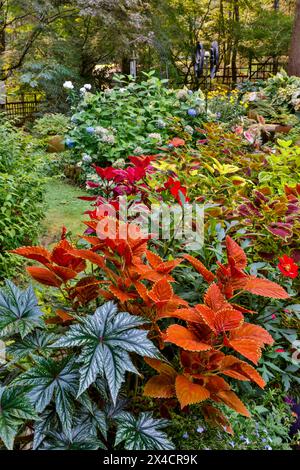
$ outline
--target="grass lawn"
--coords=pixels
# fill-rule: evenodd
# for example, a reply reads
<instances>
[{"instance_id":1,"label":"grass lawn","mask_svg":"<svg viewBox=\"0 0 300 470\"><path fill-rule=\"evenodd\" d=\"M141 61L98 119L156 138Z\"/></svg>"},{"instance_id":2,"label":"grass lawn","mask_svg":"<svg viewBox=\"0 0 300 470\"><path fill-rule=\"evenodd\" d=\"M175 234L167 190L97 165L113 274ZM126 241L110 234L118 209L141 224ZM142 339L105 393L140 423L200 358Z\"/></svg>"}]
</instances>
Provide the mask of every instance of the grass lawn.
<instances>
[{"instance_id":1,"label":"grass lawn","mask_svg":"<svg viewBox=\"0 0 300 470\"><path fill-rule=\"evenodd\" d=\"M82 213L91 207L90 203L79 199L78 197L86 194L85 191L75 187L66 182L53 179L47 183L46 194L46 215L43 224L43 233L41 238L41 242L44 246L48 246L53 243L58 241L60 237L62 226L66 227L68 232L72 232L72 236L75 237L83 233L85 227L81 221L88 218Z\"/></svg>"}]
</instances>

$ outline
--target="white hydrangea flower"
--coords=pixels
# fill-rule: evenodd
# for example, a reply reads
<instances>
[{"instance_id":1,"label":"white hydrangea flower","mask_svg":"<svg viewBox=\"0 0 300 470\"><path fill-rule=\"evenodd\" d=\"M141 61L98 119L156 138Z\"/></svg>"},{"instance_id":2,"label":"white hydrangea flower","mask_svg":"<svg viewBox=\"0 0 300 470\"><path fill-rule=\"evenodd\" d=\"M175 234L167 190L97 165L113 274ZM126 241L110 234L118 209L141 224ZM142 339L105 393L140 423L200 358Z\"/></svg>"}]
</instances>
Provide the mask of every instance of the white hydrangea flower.
<instances>
[{"instance_id":1,"label":"white hydrangea flower","mask_svg":"<svg viewBox=\"0 0 300 470\"><path fill-rule=\"evenodd\" d=\"M142 147L136 147L133 152L135 155L141 155L143 154L143 150Z\"/></svg>"},{"instance_id":2,"label":"white hydrangea flower","mask_svg":"<svg viewBox=\"0 0 300 470\"><path fill-rule=\"evenodd\" d=\"M114 162L113 162L112 166L115 168L124 168L126 166L126 162L123 158L119 158L121 159L118 159Z\"/></svg>"},{"instance_id":3,"label":"white hydrangea flower","mask_svg":"<svg viewBox=\"0 0 300 470\"><path fill-rule=\"evenodd\" d=\"M155 140L159 143L163 142L162 141L161 135L158 133L150 133L148 136L149 139L151 139Z\"/></svg>"},{"instance_id":4,"label":"white hydrangea flower","mask_svg":"<svg viewBox=\"0 0 300 470\"><path fill-rule=\"evenodd\" d=\"M80 92L83 96L85 94L87 90L86 91L85 87L81 87L83 88L80 88Z\"/></svg>"},{"instance_id":5,"label":"white hydrangea flower","mask_svg":"<svg viewBox=\"0 0 300 470\"><path fill-rule=\"evenodd\" d=\"M113 145L115 143L115 139L113 135L111 134L104 134L101 139L103 143L108 143L106 144Z\"/></svg>"},{"instance_id":6,"label":"white hydrangea flower","mask_svg":"<svg viewBox=\"0 0 300 470\"><path fill-rule=\"evenodd\" d=\"M81 161L77 163L77 167L81 167L83 163L82 161Z\"/></svg>"},{"instance_id":7,"label":"white hydrangea flower","mask_svg":"<svg viewBox=\"0 0 300 470\"><path fill-rule=\"evenodd\" d=\"M86 90L91 90L92 86L91 84L85 84L84 87Z\"/></svg>"},{"instance_id":8,"label":"white hydrangea flower","mask_svg":"<svg viewBox=\"0 0 300 470\"><path fill-rule=\"evenodd\" d=\"M193 135L194 133L194 128L193 130L192 126L188 125L187 126L186 125L184 129L188 134Z\"/></svg>"},{"instance_id":9,"label":"white hydrangea flower","mask_svg":"<svg viewBox=\"0 0 300 470\"><path fill-rule=\"evenodd\" d=\"M177 99L182 100L180 101L185 101L187 99L188 95L188 94L187 90L183 89L177 92Z\"/></svg>"},{"instance_id":10,"label":"white hydrangea flower","mask_svg":"<svg viewBox=\"0 0 300 470\"><path fill-rule=\"evenodd\" d=\"M89 155L85 153L85 154L82 155L82 161L86 163L90 163L92 161L92 157Z\"/></svg>"},{"instance_id":11,"label":"white hydrangea flower","mask_svg":"<svg viewBox=\"0 0 300 470\"><path fill-rule=\"evenodd\" d=\"M105 128L100 126L97 126L95 129L95 133L98 135L102 136L108 134L109 130L108 132L108 129Z\"/></svg>"},{"instance_id":12,"label":"white hydrangea flower","mask_svg":"<svg viewBox=\"0 0 300 470\"><path fill-rule=\"evenodd\" d=\"M72 82L70 81L66 81L65 83L64 81L63 88L71 90L72 89L74 89L74 86Z\"/></svg>"}]
</instances>

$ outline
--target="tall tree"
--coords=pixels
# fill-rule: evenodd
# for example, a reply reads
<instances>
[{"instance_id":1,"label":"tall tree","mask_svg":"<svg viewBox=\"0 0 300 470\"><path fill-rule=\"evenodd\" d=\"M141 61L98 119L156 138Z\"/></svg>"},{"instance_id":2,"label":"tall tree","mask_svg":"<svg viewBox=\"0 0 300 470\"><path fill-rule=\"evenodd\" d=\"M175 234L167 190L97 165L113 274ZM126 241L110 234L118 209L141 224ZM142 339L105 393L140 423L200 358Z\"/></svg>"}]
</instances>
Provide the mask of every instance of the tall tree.
<instances>
[{"instance_id":1,"label":"tall tree","mask_svg":"<svg viewBox=\"0 0 300 470\"><path fill-rule=\"evenodd\" d=\"M295 16L294 25L291 43L289 61L288 71L290 75L300 76L300 0L296 0Z\"/></svg>"}]
</instances>

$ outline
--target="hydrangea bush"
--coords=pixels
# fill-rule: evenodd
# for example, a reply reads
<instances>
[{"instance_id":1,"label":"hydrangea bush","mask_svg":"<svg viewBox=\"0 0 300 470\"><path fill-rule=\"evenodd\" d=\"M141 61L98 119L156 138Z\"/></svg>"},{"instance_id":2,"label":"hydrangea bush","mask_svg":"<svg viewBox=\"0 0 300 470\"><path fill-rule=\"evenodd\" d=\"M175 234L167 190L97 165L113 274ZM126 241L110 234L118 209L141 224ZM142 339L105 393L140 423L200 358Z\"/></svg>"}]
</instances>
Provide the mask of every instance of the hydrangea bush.
<instances>
[{"instance_id":1,"label":"hydrangea bush","mask_svg":"<svg viewBox=\"0 0 300 470\"><path fill-rule=\"evenodd\" d=\"M160 146L167 143L176 133L175 127L180 123L189 134L193 134L194 128L202 124L206 117L204 96L201 91L193 92L187 89L175 90L167 88L167 81L154 77L154 72L144 74L144 78L140 83L124 76L117 76L115 88L95 93L86 86L80 90L79 99L73 109L73 114L71 118L73 128L66 137L65 141L67 147L73 149L74 161L80 165L93 162L101 165L132 155L149 154L157 151ZM76 92L68 84L67 90L73 98Z\"/></svg>"}]
</instances>

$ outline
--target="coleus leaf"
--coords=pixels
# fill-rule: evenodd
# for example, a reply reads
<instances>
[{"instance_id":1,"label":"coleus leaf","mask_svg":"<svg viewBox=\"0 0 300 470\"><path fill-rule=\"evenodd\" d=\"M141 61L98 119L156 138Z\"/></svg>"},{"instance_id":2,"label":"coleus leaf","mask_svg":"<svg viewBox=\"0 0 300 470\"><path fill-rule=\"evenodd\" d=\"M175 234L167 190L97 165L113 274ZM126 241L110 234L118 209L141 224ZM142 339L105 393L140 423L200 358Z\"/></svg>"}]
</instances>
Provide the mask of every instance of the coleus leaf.
<instances>
[{"instance_id":1,"label":"coleus leaf","mask_svg":"<svg viewBox=\"0 0 300 470\"><path fill-rule=\"evenodd\" d=\"M147 412L140 413L140 414L137 418L127 412L123 412L122 418L117 419L117 424L118 422L115 445L119 445L122 441L126 450L170 450L174 449L173 444L168 440L167 435L160 430L168 424L165 420L158 419L154 419L151 413Z\"/></svg>"},{"instance_id":2,"label":"coleus leaf","mask_svg":"<svg viewBox=\"0 0 300 470\"><path fill-rule=\"evenodd\" d=\"M15 381L16 384L30 387L28 396L34 405L37 412L43 412L53 398L56 410L61 422L64 431L67 432L72 427L74 400L78 387L79 378L77 362L74 357L66 357L60 361L56 361L53 359L37 358L36 365L19 376Z\"/></svg>"},{"instance_id":3,"label":"coleus leaf","mask_svg":"<svg viewBox=\"0 0 300 470\"><path fill-rule=\"evenodd\" d=\"M60 278L59 278L52 272L49 269L40 267L32 266L30 266L26 268L26 269L28 273L33 279L42 284L45 285L53 287L60 287L63 282Z\"/></svg>"},{"instance_id":4,"label":"coleus leaf","mask_svg":"<svg viewBox=\"0 0 300 470\"><path fill-rule=\"evenodd\" d=\"M215 275L211 272L197 259L190 255L186 254L183 256L187 261L191 262L190 263L206 281L210 283L215 279Z\"/></svg>"},{"instance_id":5,"label":"coleus leaf","mask_svg":"<svg viewBox=\"0 0 300 470\"><path fill-rule=\"evenodd\" d=\"M24 420L31 420L37 417L33 407L26 396L26 389L24 390L14 386L12 387L0 387L0 438L8 449L12 451L15 437L20 427Z\"/></svg>"},{"instance_id":6,"label":"coleus leaf","mask_svg":"<svg viewBox=\"0 0 300 470\"><path fill-rule=\"evenodd\" d=\"M246 417L250 417L250 413L242 402L234 392L227 390L222 390L218 392L214 398L214 400L218 402L220 401L222 402L240 414L241 414Z\"/></svg>"},{"instance_id":7,"label":"coleus leaf","mask_svg":"<svg viewBox=\"0 0 300 470\"><path fill-rule=\"evenodd\" d=\"M243 250L231 237L227 236L226 239L226 246L228 261L230 258L234 260L234 263L237 268L243 270L247 265L247 258L245 253Z\"/></svg>"},{"instance_id":8,"label":"coleus leaf","mask_svg":"<svg viewBox=\"0 0 300 470\"><path fill-rule=\"evenodd\" d=\"M159 372L159 375L150 378L146 384L144 388L144 395L147 396L157 398L170 398L176 395L175 388L175 381L177 373L171 366L164 362L160 361L156 359L151 359L145 358L145 362L157 371Z\"/></svg>"},{"instance_id":9,"label":"coleus leaf","mask_svg":"<svg viewBox=\"0 0 300 470\"><path fill-rule=\"evenodd\" d=\"M196 335L191 331L184 327L179 325L172 325L166 330L165 342L170 342L179 346L186 350L191 351L207 351L213 348L209 345L200 341Z\"/></svg>"},{"instance_id":10,"label":"coleus leaf","mask_svg":"<svg viewBox=\"0 0 300 470\"><path fill-rule=\"evenodd\" d=\"M153 344L147 337L147 331L142 330L137 328L145 323L145 320L125 312L118 312L117 307L113 302L108 302L96 310L95 314L80 319L80 324L71 326L64 337L59 340L54 346L62 348L67 347L82 347L78 360L81 364L80 373L80 383L78 396L82 394L96 379L98 375L106 378L108 383L113 402L115 403L120 387L124 380L126 371L138 373L131 360L128 353L133 352L140 355L148 357L159 357L159 353Z\"/></svg>"},{"instance_id":11,"label":"coleus leaf","mask_svg":"<svg viewBox=\"0 0 300 470\"><path fill-rule=\"evenodd\" d=\"M21 290L10 281L6 281L6 288L0 291L0 337L10 336L16 334L20 334L22 338L23 338L35 328L44 325L41 318L43 314L38 306L38 301L31 286L25 291Z\"/></svg>"},{"instance_id":12,"label":"coleus leaf","mask_svg":"<svg viewBox=\"0 0 300 470\"><path fill-rule=\"evenodd\" d=\"M188 405L198 403L207 399L210 397L210 392L204 387L198 384L194 383L185 376L183 375L178 375L176 378L176 384L175 382L176 390L176 394L182 408Z\"/></svg>"},{"instance_id":13,"label":"coleus leaf","mask_svg":"<svg viewBox=\"0 0 300 470\"><path fill-rule=\"evenodd\" d=\"M253 276L247 276L247 278L241 280L241 289L254 294L267 297L278 299L285 299L289 298L289 294L279 285L267 279L258 278Z\"/></svg>"}]
</instances>

